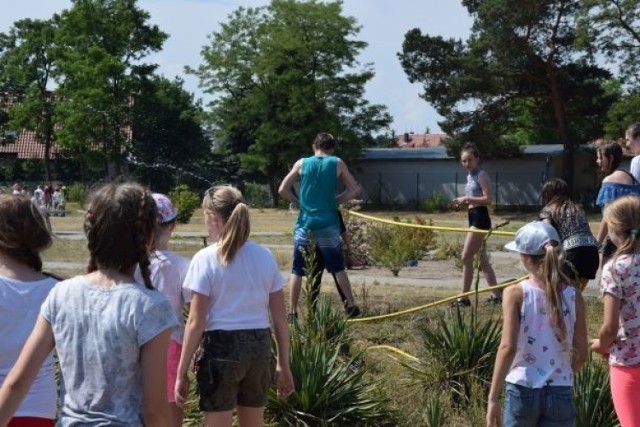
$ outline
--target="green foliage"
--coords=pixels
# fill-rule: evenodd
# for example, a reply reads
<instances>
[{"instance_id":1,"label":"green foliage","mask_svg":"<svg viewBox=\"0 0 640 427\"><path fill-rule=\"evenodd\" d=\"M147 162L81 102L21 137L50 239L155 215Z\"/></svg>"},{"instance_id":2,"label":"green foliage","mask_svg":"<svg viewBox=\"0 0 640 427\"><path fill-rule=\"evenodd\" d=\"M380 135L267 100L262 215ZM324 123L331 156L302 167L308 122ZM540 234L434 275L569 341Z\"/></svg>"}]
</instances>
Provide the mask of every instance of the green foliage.
<instances>
[{"instance_id":1,"label":"green foliage","mask_svg":"<svg viewBox=\"0 0 640 427\"><path fill-rule=\"evenodd\" d=\"M576 411L576 425L581 426L590 426L613 427L617 426L618 422L613 405L610 389L610 378L607 364L598 359L594 359L590 353L588 362L576 376L574 386L574 391Z\"/></svg>"},{"instance_id":2,"label":"green foliage","mask_svg":"<svg viewBox=\"0 0 640 427\"><path fill-rule=\"evenodd\" d=\"M151 53L159 51L168 35L148 23L150 15L138 7L136 0L80 0L73 2L71 8L63 11L55 20L60 23L56 35L58 57L56 75L60 79L59 97L55 107L56 119L65 125L57 132L57 143L71 151L81 159L90 152L101 157L103 163L109 163L111 175L116 176L122 173L121 168L126 150L132 118L133 97L140 88L140 82L154 71L155 65L144 63L144 58Z\"/></svg>"},{"instance_id":3,"label":"green foliage","mask_svg":"<svg viewBox=\"0 0 640 427\"><path fill-rule=\"evenodd\" d=\"M574 144L600 136L608 108L615 99L604 87L611 79L610 72L590 62L588 53L575 46L575 28L580 0L557 2L532 0L523 7L514 8L511 0L492 0L482 1L464 0L463 4L474 19L471 36L465 41L424 34L417 28L407 32L399 58L410 81L422 83L424 90L422 96L444 119L440 124L443 131L456 137L455 145L447 146L449 154L459 155L455 148L464 142L472 141L478 144L483 157L510 157L519 154L518 145L524 143L562 143L566 154L564 168L568 183L572 186Z\"/></svg>"},{"instance_id":4,"label":"green foliage","mask_svg":"<svg viewBox=\"0 0 640 427\"><path fill-rule=\"evenodd\" d=\"M248 202L253 206L260 208L267 207L269 199L269 193L265 186L250 182L244 183L244 189L243 193Z\"/></svg>"},{"instance_id":5,"label":"green foliage","mask_svg":"<svg viewBox=\"0 0 640 427\"><path fill-rule=\"evenodd\" d=\"M439 191L433 191L428 198L425 199L422 203L422 208L425 212L429 213L440 212L445 210L450 206L449 200L445 197L443 193Z\"/></svg>"},{"instance_id":6,"label":"green foliage","mask_svg":"<svg viewBox=\"0 0 640 427\"><path fill-rule=\"evenodd\" d=\"M362 147L373 142L372 132L385 128L391 120L384 106L369 104L363 97L365 84L374 77L372 66L358 64L358 56L367 43L354 39L360 29L354 18L343 16L341 2L275 0L265 7L236 9L222 25L220 30L210 35L210 44L202 47L203 63L194 71L205 91L217 95L211 106L210 124L216 131L215 137L229 153L239 157L243 174L269 184L274 206L277 206L277 177L285 174L293 162L309 152L311 144L317 133L329 130L340 140L340 156L349 159L358 155Z\"/></svg>"},{"instance_id":7,"label":"green foliage","mask_svg":"<svg viewBox=\"0 0 640 427\"><path fill-rule=\"evenodd\" d=\"M448 415L445 404L442 401L439 394L433 394L428 398L425 410L426 420L426 427L439 427L443 426L448 425Z\"/></svg>"},{"instance_id":8,"label":"green foliage","mask_svg":"<svg viewBox=\"0 0 640 427\"><path fill-rule=\"evenodd\" d=\"M76 203L82 208L84 207L89 197L89 193L87 189L84 185L80 184L75 184L68 187L68 198L67 203L71 202L72 203Z\"/></svg>"},{"instance_id":9,"label":"green foliage","mask_svg":"<svg viewBox=\"0 0 640 427\"><path fill-rule=\"evenodd\" d=\"M179 79L169 80L162 77L155 77L143 80L133 107L132 133L133 139L129 156L133 160L131 170L137 181L151 186L155 191L166 193L179 182L200 186L216 181L220 167L203 164L208 158L210 150L209 143L200 124L202 109L200 105L194 102L193 95L183 88L183 81Z\"/></svg>"},{"instance_id":10,"label":"green foliage","mask_svg":"<svg viewBox=\"0 0 640 427\"><path fill-rule=\"evenodd\" d=\"M200 205L201 200L196 193L190 190L188 186L184 184L180 184L173 189L168 195L174 204L178 211L177 218L177 222L184 224L188 223L194 212Z\"/></svg>"},{"instance_id":11,"label":"green foliage","mask_svg":"<svg viewBox=\"0 0 640 427\"><path fill-rule=\"evenodd\" d=\"M466 316L458 309L452 314L439 314L435 321L422 325L419 329L425 351L425 357L417 364L406 364L414 379L428 390L452 390L458 397L463 406L472 402L474 393L479 387L486 393L491 380L495 358L500 341L501 329L501 320L492 318L482 319L475 315Z\"/></svg>"},{"instance_id":12,"label":"green foliage","mask_svg":"<svg viewBox=\"0 0 640 427\"><path fill-rule=\"evenodd\" d=\"M291 367L296 389L295 393L285 400L278 399L274 388L270 389L266 413L281 426L301 427L306 426L359 425L376 426L389 425L389 412L386 406L386 401L376 396L375 389L381 385L375 381L371 382L365 379L369 370L360 353L344 359L341 349L346 345L347 335L341 332L328 340L321 338L328 331L324 326L322 334L308 333L317 327L326 324L336 324L339 315L346 326L344 315L320 298L315 316L307 315L301 323L315 322L316 326L294 324L291 330Z\"/></svg>"},{"instance_id":13,"label":"green foliage","mask_svg":"<svg viewBox=\"0 0 640 427\"><path fill-rule=\"evenodd\" d=\"M422 254L434 243L435 235L432 230L402 226L394 226L383 224L373 224L368 226L367 231L367 238L369 246L369 252L373 260L391 271L394 276L398 276L399 272L405 265L408 260L417 260L422 258ZM415 220L416 225L432 225L431 221L427 222L416 215ZM400 218L394 218L395 221L400 221Z\"/></svg>"}]
</instances>

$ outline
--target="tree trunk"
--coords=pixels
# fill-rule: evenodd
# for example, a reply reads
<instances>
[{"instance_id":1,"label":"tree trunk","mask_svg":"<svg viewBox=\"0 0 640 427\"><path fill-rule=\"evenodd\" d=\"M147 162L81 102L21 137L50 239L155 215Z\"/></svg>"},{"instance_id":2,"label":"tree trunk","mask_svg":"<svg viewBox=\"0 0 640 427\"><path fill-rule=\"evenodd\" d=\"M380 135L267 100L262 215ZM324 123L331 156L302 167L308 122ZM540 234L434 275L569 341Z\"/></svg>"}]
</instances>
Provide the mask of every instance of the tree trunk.
<instances>
[{"instance_id":1,"label":"tree trunk","mask_svg":"<svg viewBox=\"0 0 640 427\"><path fill-rule=\"evenodd\" d=\"M556 120L556 130L559 138L563 146L563 178L566 182L572 195L574 191L574 146L569 137L563 100L555 70L551 66L548 70L550 81L552 103L554 111L554 115Z\"/></svg>"}]
</instances>

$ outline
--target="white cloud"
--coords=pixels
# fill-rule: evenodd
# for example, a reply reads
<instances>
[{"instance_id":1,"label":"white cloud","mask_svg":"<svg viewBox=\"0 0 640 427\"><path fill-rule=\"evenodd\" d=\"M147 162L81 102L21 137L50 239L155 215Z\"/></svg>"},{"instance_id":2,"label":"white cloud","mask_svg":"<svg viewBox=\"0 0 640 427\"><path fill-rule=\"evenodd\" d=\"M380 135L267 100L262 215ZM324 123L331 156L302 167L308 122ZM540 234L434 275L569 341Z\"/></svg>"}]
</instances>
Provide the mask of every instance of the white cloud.
<instances>
[{"instance_id":1,"label":"white cloud","mask_svg":"<svg viewBox=\"0 0 640 427\"><path fill-rule=\"evenodd\" d=\"M344 15L354 16L362 28L357 38L369 43L359 59L362 64L372 63L377 76L367 85L366 97L370 102L386 105L394 119L392 126L397 133L413 130L421 133L427 126L433 131L439 131L437 114L419 96L420 86L409 83L396 55L401 49L405 33L412 28L419 28L425 33L447 37L467 38L472 21L459 1L443 0L343 0ZM159 71L170 79L177 75L185 79L186 88L201 97L196 78L184 75L184 65L196 66L201 62L200 50L207 42L207 36L219 28L221 22L226 21L229 14L238 7L253 7L268 4L268 0L139 0L139 6L149 12L152 22L171 35L160 52L149 58L160 65ZM6 32L15 20L26 18L46 19L72 5L69 0L18 0L6 5L0 15L0 32Z\"/></svg>"}]
</instances>

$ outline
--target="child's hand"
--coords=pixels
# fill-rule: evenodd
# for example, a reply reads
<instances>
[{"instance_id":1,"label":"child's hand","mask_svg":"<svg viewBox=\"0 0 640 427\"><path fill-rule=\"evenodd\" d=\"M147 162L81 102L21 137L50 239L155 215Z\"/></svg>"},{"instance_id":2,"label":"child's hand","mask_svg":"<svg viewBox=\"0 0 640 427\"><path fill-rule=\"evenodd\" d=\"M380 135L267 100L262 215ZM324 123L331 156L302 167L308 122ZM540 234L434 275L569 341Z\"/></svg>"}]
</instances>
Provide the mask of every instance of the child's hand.
<instances>
[{"instance_id":1,"label":"child's hand","mask_svg":"<svg viewBox=\"0 0 640 427\"><path fill-rule=\"evenodd\" d=\"M175 386L175 399L177 408L184 408L187 401L188 396L189 392L189 380L188 375L183 375L185 376L178 375Z\"/></svg>"},{"instance_id":2,"label":"child's hand","mask_svg":"<svg viewBox=\"0 0 640 427\"><path fill-rule=\"evenodd\" d=\"M501 406L499 402L493 402L489 401L487 408L487 412L486 419L487 427L497 427L501 425Z\"/></svg>"},{"instance_id":3,"label":"child's hand","mask_svg":"<svg viewBox=\"0 0 640 427\"><path fill-rule=\"evenodd\" d=\"M277 394L280 399L284 399L291 395L295 390L292 374L288 366L283 368L282 369L279 365L276 370L276 376Z\"/></svg>"},{"instance_id":4,"label":"child's hand","mask_svg":"<svg viewBox=\"0 0 640 427\"><path fill-rule=\"evenodd\" d=\"M607 348L602 348L601 344L599 339L593 339L591 342L591 351L600 355L605 359L608 359L609 355L609 349Z\"/></svg>"}]
</instances>

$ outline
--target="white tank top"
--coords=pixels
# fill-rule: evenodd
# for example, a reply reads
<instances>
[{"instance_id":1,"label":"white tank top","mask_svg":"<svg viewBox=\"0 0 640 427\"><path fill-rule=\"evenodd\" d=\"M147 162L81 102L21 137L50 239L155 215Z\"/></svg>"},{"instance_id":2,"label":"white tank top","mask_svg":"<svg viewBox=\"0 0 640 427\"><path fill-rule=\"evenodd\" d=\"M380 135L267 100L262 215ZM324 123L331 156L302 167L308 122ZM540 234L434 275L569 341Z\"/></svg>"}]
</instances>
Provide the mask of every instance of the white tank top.
<instances>
[{"instance_id":1,"label":"white tank top","mask_svg":"<svg viewBox=\"0 0 640 427\"><path fill-rule=\"evenodd\" d=\"M520 312L520 325L517 344L517 351L509 372L506 377L506 382L532 388L541 388L545 386L573 386L574 377L571 362L572 347L576 315L575 301L576 291L574 287L566 286L562 292L563 302L563 312L566 329L566 339L561 343L556 336L556 329L551 325L550 312L544 291L534 281L526 280L519 284L523 291L523 301Z\"/></svg>"}]
</instances>

